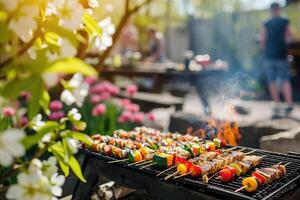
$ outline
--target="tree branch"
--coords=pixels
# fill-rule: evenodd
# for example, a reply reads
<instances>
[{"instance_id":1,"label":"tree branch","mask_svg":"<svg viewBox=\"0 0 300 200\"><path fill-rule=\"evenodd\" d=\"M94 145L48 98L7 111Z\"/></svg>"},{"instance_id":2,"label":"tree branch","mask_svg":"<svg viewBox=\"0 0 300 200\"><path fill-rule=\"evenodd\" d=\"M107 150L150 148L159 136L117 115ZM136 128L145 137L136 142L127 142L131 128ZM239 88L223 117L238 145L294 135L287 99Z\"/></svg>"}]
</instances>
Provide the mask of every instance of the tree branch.
<instances>
[{"instance_id":1,"label":"tree branch","mask_svg":"<svg viewBox=\"0 0 300 200\"><path fill-rule=\"evenodd\" d=\"M41 31L41 27L38 27L38 28L35 35L33 36L31 40L27 43L17 52L16 57L22 56L32 45L33 47L33 45L35 41L40 35ZM0 63L0 69L1 69L7 65L8 64L12 62L14 58L14 56L10 56Z\"/></svg>"},{"instance_id":2,"label":"tree branch","mask_svg":"<svg viewBox=\"0 0 300 200\"><path fill-rule=\"evenodd\" d=\"M97 65L96 66L97 71L100 72L101 72L103 65L106 59L107 58L108 58L115 45L121 34L121 32L123 28L126 24L130 17L137 12L144 6L145 6L151 2L153 0L145 0L144 2L134 7L133 9L129 10L125 9L126 11L122 17L119 23L113 36L112 37L112 41L113 41L112 45L105 50L99 57L99 61ZM125 6L127 6L126 3Z\"/></svg>"}]
</instances>

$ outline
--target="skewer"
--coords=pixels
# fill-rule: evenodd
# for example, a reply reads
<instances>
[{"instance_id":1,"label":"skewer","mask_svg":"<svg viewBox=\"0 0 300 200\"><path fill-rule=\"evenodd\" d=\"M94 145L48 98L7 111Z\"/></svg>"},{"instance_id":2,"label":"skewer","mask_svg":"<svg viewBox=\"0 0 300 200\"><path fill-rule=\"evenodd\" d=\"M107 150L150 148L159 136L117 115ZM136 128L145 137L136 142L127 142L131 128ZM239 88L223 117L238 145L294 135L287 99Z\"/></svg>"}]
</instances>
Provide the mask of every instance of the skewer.
<instances>
[{"instance_id":1,"label":"skewer","mask_svg":"<svg viewBox=\"0 0 300 200\"><path fill-rule=\"evenodd\" d=\"M110 161L107 163L116 163L128 161L129 159L128 158L126 159L116 160Z\"/></svg>"},{"instance_id":2,"label":"skewer","mask_svg":"<svg viewBox=\"0 0 300 200\"><path fill-rule=\"evenodd\" d=\"M257 151L258 150L253 150L251 151L244 154L247 155L248 155Z\"/></svg>"},{"instance_id":3,"label":"skewer","mask_svg":"<svg viewBox=\"0 0 300 200\"><path fill-rule=\"evenodd\" d=\"M162 171L156 175L157 177L166 172L178 166L176 165L175 165L171 167Z\"/></svg>"},{"instance_id":4,"label":"skewer","mask_svg":"<svg viewBox=\"0 0 300 200\"><path fill-rule=\"evenodd\" d=\"M174 179L177 179L188 175L192 173L191 171L189 172L184 174L174 177Z\"/></svg>"},{"instance_id":5,"label":"skewer","mask_svg":"<svg viewBox=\"0 0 300 200\"><path fill-rule=\"evenodd\" d=\"M138 164L146 161L147 160L142 160L140 161L128 164L128 166L130 166Z\"/></svg>"},{"instance_id":6,"label":"skewer","mask_svg":"<svg viewBox=\"0 0 300 200\"><path fill-rule=\"evenodd\" d=\"M145 165L138 169L143 169L154 165L157 164L153 162L153 163L146 165Z\"/></svg>"},{"instance_id":7,"label":"skewer","mask_svg":"<svg viewBox=\"0 0 300 200\"><path fill-rule=\"evenodd\" d=\"M230 151L235 149L239 147L236 146L234 147L232 147L228 149L222 150L224 151L227 152L225 151Z\"/></svg>"},{"instance_id":8,"label":"skewer","mask_svg":"<svg viewBox=\"0 0 300 200\"><path fill-rule=\"evenodd\" d=\"M209 180L213 178L217 175L218 175L218 172L216 172L216 173L209 177L208 180ZM220 177L215 178L218 179Z\"/></svg>"},{"instance_id":9,"label":"skewer","mask_svg":"<svg viewBox=\"0 0 300 200\"><path fill-rule=\"evenodd\" d=\"M164 180L167 180L173 176L177 175L179 172L177 171L165 177Z\"/></svg>"},{"instance_id":10,"label":"skewer","mask_svg":"<svg viewBox=\"0 0 300 200\"><path fill-rule=\"evenodd\" d=\"M135 167L141 166L145 164L148 164L153 162L153 160L148 160L150 161L147 161L140 163L134 166L137 166Z\"/></svg>"},{"instance_id":11,"label":"skewer","mask_svg":"<svg viewBox=\"0 0 300 200\"><path fill-rule=\"evenodd\" d=\"M234 191L234 192L238 192L242 190L247 187L249 186L247 185L246 185L242 187Z\"/></svg>"},{"instance_id":12,"label":"skewer","mask_svg":"<svg viewBox=\"0 0 300 200\"><path fill-rule=\"evenodd\" d=\"M240 188L234 191L234 192L238 192L242 190L247 187L248 187L248 185L244 185L246 186L243 186ZM289 162L284 165L282 166L286 166L290 164L292 162ZM275 165L279 165L283 162L280 162ZM261 172L261 171L259 172L263 174L265 172Z\"/></svg>"}]
</instances>

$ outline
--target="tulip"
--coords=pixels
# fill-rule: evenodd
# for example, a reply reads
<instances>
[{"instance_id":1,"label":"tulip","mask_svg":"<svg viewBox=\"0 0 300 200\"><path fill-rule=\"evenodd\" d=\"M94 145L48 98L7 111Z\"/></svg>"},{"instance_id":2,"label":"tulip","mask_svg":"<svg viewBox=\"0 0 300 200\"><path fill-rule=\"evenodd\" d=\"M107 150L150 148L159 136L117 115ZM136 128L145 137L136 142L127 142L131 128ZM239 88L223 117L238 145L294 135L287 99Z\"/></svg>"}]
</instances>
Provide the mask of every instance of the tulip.
<instances>
[{"instance_id":1,"label":"tulip","mask_svg":"<svg viewBox=\"0 0 300 200\"><path fill-rule=\"evenodd\" d=\"M154 121L155 119L155 117L153 113L148 113L147 115L147 119L150 121Z\"/></svg>"},{"instance_id":2,"label":"tulip","mask_svg":"<svg viewBox=\"0 0 300 200\"><path fill-rule=\"evenodd\" d=\"M63 107L63 106L62 102L58 101L59 100L55 100L51 102L49 107L51 111L58 111L62 109Z\"/></svg>"},{"instance_id":3,"label":"tulip","mask_svg":"<svg viewBox=\"0 0 300 200\"><path fill-rule=\"evenodd\" d=\"M65 115L63 111L59 111L51 113L48 117L49 120L52 120L57 121L64 117Z\"/></svg>"},{"instance_id":4,"label":"tulip","mask_svg":"<svg viewBox=\"0 0 300 200\"><path fill-rule=\"evenodd\" d=\"M16 110L14 108L10 107L4 107L2 113L3 111L3 115L6 117L11 117L15 115L16 114Z\"/></svg>"},{"instance_id":5,"label":"tulip","mask_svg":"<svg viewBox=\"0 0 300 200\"><path fill-rule=\"evenodd\" d=\"M138 90L137 86L135 85L130 85L126 87L126 93L128 96L132 96L136 94Z\"/></svg>"},{"instance_id":6,"label":"tulip","mask_svg":"<svg viewBox=\"0 0 300 200\"><path fill-rule=\"evenodd\" d=\"M140 124L144 121L144 113L140 112L136 112L138 113L134 113L132 118L133 122Z\"/></svg>"},{"instance_id":7,"label":"tulip","mask_svg":"<svg viewBox=\"0 0 300 200\"><path fill-rule=\"evenodd\" d=\"M92 104L96 104L100 102L102 99L100 95L93 95L92 94L91 99Z\"/></svg>"},{"instance_id":8,"label":"tulip","mask_svg":"<svg viewBox=\"0 0 300 200\"><path fill-rule=\"evenodd\" d=\"M92 113L93 116L100 116L104 114L105 114L106 110L106 106L103 104L99 104L93 108Z\"/></svg>"}]
</instances>

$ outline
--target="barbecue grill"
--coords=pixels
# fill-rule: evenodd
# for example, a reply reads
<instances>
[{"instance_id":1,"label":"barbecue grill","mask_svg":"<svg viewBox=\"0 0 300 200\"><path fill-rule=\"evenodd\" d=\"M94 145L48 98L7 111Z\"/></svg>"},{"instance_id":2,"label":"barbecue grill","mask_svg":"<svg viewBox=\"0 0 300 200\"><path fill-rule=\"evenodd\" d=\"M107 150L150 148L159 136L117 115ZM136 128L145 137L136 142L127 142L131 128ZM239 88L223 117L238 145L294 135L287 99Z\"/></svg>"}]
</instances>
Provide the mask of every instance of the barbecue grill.
<instances>
[{"instance_id":1,"label":"barbecue grill","mask_svg":"<svg viewBox=\"0 0 300 200\"><path fill-rule=\"evenodd\" d=\"M146 190L149 195L156 199L194 199L198 198L213 199L241 199L254 200L261 199L265 200L274 199L279 199L289 194L288 198L297 198L289 196L294 189L299 189L300 167L300 156L294 153L288 154L277 153L273 152L250 148L240 147L236 149L246 149L242 152L252 151L255 150L254 155L264 156L262 163L259 167L267 167L281 162L285 164L289 163L286 167L287 173L283 177L269 185L261 185L255 192L249 193L244 191L236 192L234 191L242 186L241 182L243 178L251 175L253 169L243 176L229 183L223 183L219 180L214 178L210 179L208 184L204 184L201 179L194 178L190 176L186 176L178 179L171 179L165 182L163 178L176 170L170 170L159 177L155 176L163 170L154 165L143 169L135 166L128 166L128 162L114 163L107 163L116 159L86 150L79 151L86 156L82 167L88 182L84 184L78 182L73 195L73 199L87 199L89 196L98 179L105 178L115 181L133 188Z\"/></svg>"}]
</instances>

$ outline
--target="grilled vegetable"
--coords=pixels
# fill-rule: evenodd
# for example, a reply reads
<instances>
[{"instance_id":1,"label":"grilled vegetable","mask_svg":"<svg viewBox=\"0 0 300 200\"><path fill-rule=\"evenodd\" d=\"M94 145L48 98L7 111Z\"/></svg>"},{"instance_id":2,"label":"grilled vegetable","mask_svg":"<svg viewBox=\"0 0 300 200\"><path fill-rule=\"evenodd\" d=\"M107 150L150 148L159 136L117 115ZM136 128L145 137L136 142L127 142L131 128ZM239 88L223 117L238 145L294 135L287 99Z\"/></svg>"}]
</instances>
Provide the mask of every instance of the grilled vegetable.
<instances>
[{"instance_id":1,"label":"grilled vegetable","mask_svg":"<svg viewBox=\"0 0 300 200\"><path fill-rule=\"evenodd\" d=\"M256 179L253 177L246 177L248 178L244 178L242 182L242 185L246 187L244 188L247 192L251 192L255 191L258 187L258 183Z\"/></svg>"},{"instance_id":2,"label":"grilled vegetable","mask_svg":"<svg viewBox=\"0 0 300 200\"><path fill-rule=\"evenodd\" d=\"M232 180L233 178L233 174L228 168L224 168L226 169L222 169L219 173L221 182L222 181L223 182L228 182Z\"/></svg>"},{"instance_id":3,"label":"grilled vegetable","mask_svg":"<svg viewBox=\"0 0 300 200\"><path fill-rule=\"evenodd\" d=\"M186 159L185 159L181 157L175 157L175 162L174 160L175 164L185 164L186 163Z\"/></svg>"},{"instance_id":4,"label":"grilled vegetable","mask_svg":"<svg viewBox=\"0 0 300 200\"><path fill-rule=\"evenodd\" d=\"M153 160L158 166L166 168L166 167L170 167L173 163L173 155L171 155L163 153L158 153L154 155Z\"/></svg>"},{"instance_id":5,"label":"grilled vegetable","mask_svg":"<svg viewBox=\"0 0 300 200\"><path fill-rule=\"evenodd\" d=\"M215 147L219 149L220 147L221 149L222 144L220 143L222 143L220 139L215 138L214 140L213 138L213 141L215 145Z\"/></svg>"},{"instance_id":6,"label":"grilled vegetable","mask_svg":"<svg viewBox=\"0 0 300 200\"><path fill-rule=\"evenodd\" d=\"M183 164L179 164L177 167L177 173L178 171L180 175L181 174L182 175L187 173L187 167Z\"/></svg>"},{"instance_id":7,"label":"grilled vegetable","mask_svg":"<svg viewBox=\"0 0 300 200\"><path fill-rule=\"evenodd\" d=\"M137 162L143 160L143 157L140 151L136 150L137 151L132 152L134 151L130 151L128 156L129 162Z\"/></svg>"},{"instance_id":8,"label":"grilled vegetable","mask_svg":"<svg viewBox=\"0 0 300 200\"><path fill-rule=\"evenodd\" d=\"M237 163L231 163L230 166L236 169L235 173L238 177L239 176L241 175L243 171L239 164Z\"/></svg>"},{"instance_id":9,"label":"grilled vegetable","mask_svg":"<svg viewBox=\"0 0 300 200\"><path fill-rule=\"evenodd\" d=\"M267 179L265 178L266 177L261 174L257 172L253 172L252 175L252 177L256 178L260 184L265 184L267 181Z\"/></svg>"}]
</instances>

